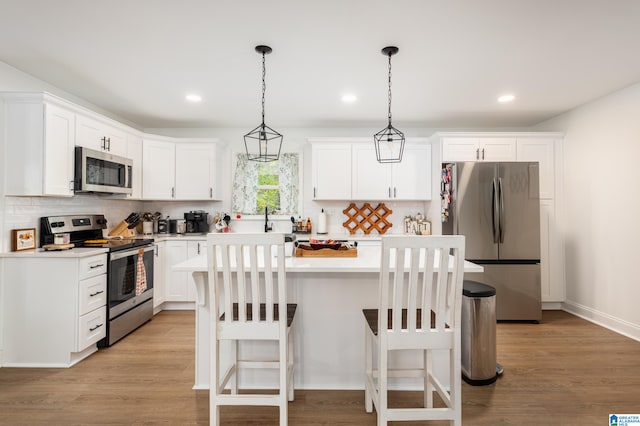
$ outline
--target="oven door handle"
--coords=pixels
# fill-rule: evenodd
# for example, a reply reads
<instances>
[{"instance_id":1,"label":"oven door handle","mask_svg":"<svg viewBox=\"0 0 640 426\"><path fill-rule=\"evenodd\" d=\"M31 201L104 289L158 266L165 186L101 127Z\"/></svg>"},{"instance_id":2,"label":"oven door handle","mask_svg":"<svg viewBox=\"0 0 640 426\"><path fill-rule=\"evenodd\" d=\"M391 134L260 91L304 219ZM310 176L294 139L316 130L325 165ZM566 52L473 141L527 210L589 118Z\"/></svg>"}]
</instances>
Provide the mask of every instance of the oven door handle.
<instances>
[{"instance_id":1,"label":"oven door handle","mask_svg":"<svg viewBox=\"0 0 640 426\"><path fill-rule=\"evenodd\" d=\"M126 251L117 252L110 254L110 259L112 260L116 260L134 255L138 254L139 249L143 249L145 253L154 250L154 245L150 245L148 246L136 247L136 248L125 250Z\"/></svg>"}]
</instances>

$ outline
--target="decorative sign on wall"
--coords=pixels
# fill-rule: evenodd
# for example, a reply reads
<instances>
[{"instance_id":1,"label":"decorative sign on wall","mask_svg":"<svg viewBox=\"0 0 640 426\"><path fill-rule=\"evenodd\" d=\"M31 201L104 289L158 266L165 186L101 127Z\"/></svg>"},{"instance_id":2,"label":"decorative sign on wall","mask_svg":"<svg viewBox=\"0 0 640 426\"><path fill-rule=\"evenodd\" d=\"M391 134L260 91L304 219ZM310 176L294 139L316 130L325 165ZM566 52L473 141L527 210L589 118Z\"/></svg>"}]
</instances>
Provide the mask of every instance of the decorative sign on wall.
<instances>
[{"instance_id":1,"label":"decorative sign on wall","mask_svg":"<svg viewBox=\"0 0 640 426\"><path fill-rule=\"evenodd\" d=\"M371 231L376 230L379 234L383 234L393 225L386 218L393 212L384 203L380 203L374 208L368 202L359 208L355 203L351 203L343 212L349 219L343 223L343 227L347 228L351 234L355 234L360 228L367 236Z\"/></svg>"}]
</instances>

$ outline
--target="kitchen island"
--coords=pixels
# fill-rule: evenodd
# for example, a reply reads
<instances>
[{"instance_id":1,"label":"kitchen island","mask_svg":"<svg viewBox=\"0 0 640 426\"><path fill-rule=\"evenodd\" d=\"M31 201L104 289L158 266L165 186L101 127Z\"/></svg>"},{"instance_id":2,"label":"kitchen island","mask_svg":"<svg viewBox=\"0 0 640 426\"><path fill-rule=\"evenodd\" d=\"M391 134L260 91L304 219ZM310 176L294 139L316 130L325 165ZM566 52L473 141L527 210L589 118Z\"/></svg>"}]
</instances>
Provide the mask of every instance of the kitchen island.
<instances>
[{"instance_id":1,"label":"kitchen island","mask_svg":"<svg viewBox=\"0 0 640 426\"><path fill-rule=\"evenodd\" d=\"M378 279L380 260L380 245L358 246L358 256L350 258L326 258L286 257L287 287L289 302L298 304L295 321L295 387L299 389L364 389L364 323L361 309L378 307ZM192 272L196 287L196 332L195 389L209 389L210 314L207 263L207 255L201 255L174 266L174 270ZM277 371L252 371L240 374L240 386L249 382L253 388L274 387L278 378ZM269 342L250 342L240 349L240 357L245 353L257 353L277 357L275 345L268 345ZM484 271L481 266L465 261L464 269L466 273ZM439 365L446 366L447 358L443 354L434 361L437 371ZM445 373L440 376L443 383L448 383ZM226 365L226 359L222 356L221 365ZM404 354L410 357L417 354Z\"/></svg>"}]
</instances>

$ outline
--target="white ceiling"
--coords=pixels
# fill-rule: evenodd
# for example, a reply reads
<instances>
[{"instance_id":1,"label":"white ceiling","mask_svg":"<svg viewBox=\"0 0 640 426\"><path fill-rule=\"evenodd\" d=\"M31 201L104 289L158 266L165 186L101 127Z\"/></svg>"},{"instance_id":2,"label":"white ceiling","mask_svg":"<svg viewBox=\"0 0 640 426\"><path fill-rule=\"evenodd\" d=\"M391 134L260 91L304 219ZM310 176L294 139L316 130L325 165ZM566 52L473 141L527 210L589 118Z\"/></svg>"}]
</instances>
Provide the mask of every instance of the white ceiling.
<instances>
[{"instance_id":1,"label":"white ceiling","mask_svg":"<svg viewBox=\"0 0 640 426\"><path fill-rule=\"evenodd\" d=\"M0 0L0 60L143 127L245 127L249 130L260 123L261 57L253 50L256 44L269 44L274 52L267 56L266 123L272 127L385 127L387 112L387 58L380 53L382 46L397 45L401 50L393 59L393 122L396 127L507 127L532 125L611 92L640 81L640 0L251 0ZM188 104L184 99L186 92L198 92L205 99L199 104ZM511 104L497 104L496 97L511 91L518 98ZM339 98L348 91L359 96L355 104L343 104Z\"/></svg>"}]
</instances>

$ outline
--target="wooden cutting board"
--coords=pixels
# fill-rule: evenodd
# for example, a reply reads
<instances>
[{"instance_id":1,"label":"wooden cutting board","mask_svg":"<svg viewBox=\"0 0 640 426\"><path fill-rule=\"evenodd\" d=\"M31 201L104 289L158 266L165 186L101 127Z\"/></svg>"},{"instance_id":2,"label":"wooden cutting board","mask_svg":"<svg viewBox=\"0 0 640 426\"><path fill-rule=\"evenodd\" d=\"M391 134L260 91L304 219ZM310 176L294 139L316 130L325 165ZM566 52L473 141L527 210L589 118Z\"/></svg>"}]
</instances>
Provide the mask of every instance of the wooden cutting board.
<instances>
[{"instance_id":1,"label":"wooden cutting board","mask_svg":"<svg viewBox=\"0 0 640 426\"><path fill-rule=\"evenodd\" d=\"M67 244L47 244L42 246L43 249L47 251L61 250L65 250L73 248L75 246L72 242Z\"/></svg>"},{"instance_id":2,"label":"wooden cutting board","mask_svg":"<svg viewBox=\"0 0 640 426\"><path fill-rule=\"evenodd\" d=\"M308 246L304 246L310 248L303 248L299 245L295 250L295 257L357 257L357 248L348 248L332 249L328 248L318 249L313 249Z\"/></svg>"}]
</instances>

